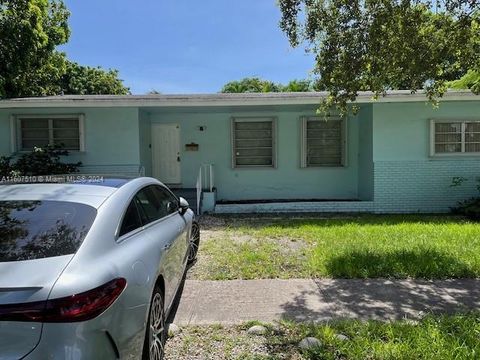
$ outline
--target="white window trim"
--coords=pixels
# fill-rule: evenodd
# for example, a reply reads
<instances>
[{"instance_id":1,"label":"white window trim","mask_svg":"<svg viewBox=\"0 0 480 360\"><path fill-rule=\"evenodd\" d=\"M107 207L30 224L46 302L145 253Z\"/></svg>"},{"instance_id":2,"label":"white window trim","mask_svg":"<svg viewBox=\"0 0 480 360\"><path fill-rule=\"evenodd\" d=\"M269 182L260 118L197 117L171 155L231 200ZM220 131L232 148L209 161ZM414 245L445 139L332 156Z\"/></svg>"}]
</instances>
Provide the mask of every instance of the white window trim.
<instances>
[{"instance_id":1,"label":"white window trim","mask_svg":"<svg viewBox=\"0 0 480 360\"><path fill-rule=\"evenodd\" d=\"M271 116L254 116L250 117L240 116L232 116L231 119L231 157L232 169L276 169L277 167L277 117ZM272 121L272 165L236 165L235 148L235 122L261 122L264 121Z\"/></svg>"},{"instance_id":2,"label":"white window trim","mask_svg":"<svg viewBox=\"0 0 480 360\"><path fill-rule=\"evenodd\" d=\"M300 135L300 143L301 147L300 156L300 167L307 169L332 168L343 168L348 166L348 132L347 117L343 118L338 116L334 116L327 118L327 121L342 121L341 132L341 141L342 145L341 164L339 165L329 165L307 166L307 121L325 121L324 117L312 116L302 116L300 119L301 128Z\"/></svg>"},{"instance_id":3,"label":"white window trim","mask_svg":"<svg viewBox=\"0 0 480 360\"><path fill-rule=\"evenodd\" d=\"M85 152L85 114L52 114L48 115L42 114L41 115L35 114L19 114L15 115L11 115L10 119L11 137L11 153L24 153L29 151L21 150L21 120L25 118L53 119L60 118L77 118L79 123L79 150L67 150L71 153Z\"/></svg>"},{"instance_id":4,"label":"white window trim","mask_svg":"<svg viewBox=\"0 0 480 360\"><path fill-rule=\"evenodd\" d=\"M464 119L466 118L460 119L447 118L443 119L430 119L430 157L438 158L445 157L480 157L480 152L465 152L465 133L466 123L476 122L480 123L480 119ZM449 153L435 153L435 123L461 123L461 152Z\"/></svg>"}]
</instances>

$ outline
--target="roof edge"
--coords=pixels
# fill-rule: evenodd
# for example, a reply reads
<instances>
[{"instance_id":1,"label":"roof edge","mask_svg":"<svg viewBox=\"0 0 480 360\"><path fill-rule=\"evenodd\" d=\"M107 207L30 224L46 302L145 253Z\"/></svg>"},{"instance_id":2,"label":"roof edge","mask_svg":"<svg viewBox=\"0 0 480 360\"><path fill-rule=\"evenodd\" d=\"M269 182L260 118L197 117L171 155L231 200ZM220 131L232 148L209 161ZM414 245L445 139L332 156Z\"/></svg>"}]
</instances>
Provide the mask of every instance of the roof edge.
<instances>
[{"instance_id":1,"label":"roof edge","mask_svg":"<svg viewBox=\"0 0 480 360\"><path fill-rule=\"evenodd\" d=\"M68 107L172 107L176 106L185 107L226 106L285 105L300 105L319 104L321 100L328 96L328 92L305 92L301 93L249 93L233 94L229 93L207 94L174 94L164 95L160 94L148 95L72 95L43 97L21 98L0 100L0 109L17 108ZM416 102L428 100L424 91L413 93L408 90L397 90L389 92L375 100L373 92L360 92L357 97L356 103ZM450 90L439 101L465 101L480 100L480 96L474 94L469 90Z\"/></svg>"}]
</instances>

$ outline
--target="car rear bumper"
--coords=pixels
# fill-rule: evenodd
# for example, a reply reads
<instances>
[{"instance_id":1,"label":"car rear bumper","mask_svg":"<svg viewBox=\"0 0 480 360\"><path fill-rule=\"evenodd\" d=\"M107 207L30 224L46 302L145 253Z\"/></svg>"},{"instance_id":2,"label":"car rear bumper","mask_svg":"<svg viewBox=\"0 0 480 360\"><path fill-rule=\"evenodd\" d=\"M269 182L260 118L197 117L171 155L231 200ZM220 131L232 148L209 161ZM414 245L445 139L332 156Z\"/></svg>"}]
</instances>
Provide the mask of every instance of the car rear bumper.
<instances>
[{"instance_id":1,"label":"car rear bumper","mask_svg":"<svg viewBox=\"0 0 480 360\"><path fill-rule=\"evenodd\" d=\"M119 357L118 350L114 341L106 330L85 331L87 326L83 323L75 324L44 324L41 339L39 343L32 352L23 358L27 360L48 359L58 359L73 360L100 359L104 360L115 359Z\"/></svg>"}]
</instances>

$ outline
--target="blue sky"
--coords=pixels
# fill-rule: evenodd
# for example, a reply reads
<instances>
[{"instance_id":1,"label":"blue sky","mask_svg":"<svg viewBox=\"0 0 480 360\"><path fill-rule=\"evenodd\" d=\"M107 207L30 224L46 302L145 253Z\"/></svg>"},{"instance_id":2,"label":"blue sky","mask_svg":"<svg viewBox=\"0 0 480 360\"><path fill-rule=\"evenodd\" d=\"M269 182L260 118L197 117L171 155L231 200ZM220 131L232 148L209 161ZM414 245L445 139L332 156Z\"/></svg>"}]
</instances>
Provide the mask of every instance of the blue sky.
<instances>
[{"instance_id":1,"label":"blue sky","mask_svg":"<svg viewBox=\"0 0 480 360\"><path fill-rule=\"evenodd\" d=\"M258 76L272 81L285 83L292 79L307 78L313 65L313 57L305 53L304 48L292 49L278 26L280 12L274 0L82 0L64 0L72 14L69 22L72 32L69 43L61 47L70 59L85 65L119 69L121 77L134 94L142 94L154 89L163 93L205 93L218 92L224 83L250 76Z\"/></svg>"}]
</instances>

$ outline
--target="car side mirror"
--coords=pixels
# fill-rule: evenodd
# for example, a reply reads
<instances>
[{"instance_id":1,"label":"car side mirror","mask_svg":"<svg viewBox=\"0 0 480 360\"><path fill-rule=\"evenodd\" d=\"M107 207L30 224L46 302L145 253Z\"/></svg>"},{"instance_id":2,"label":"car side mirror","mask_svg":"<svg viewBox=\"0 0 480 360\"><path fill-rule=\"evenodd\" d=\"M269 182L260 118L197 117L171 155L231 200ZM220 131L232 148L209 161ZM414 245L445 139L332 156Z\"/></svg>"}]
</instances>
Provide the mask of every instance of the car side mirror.
<instances>
[{"instance_id":1,"label":"car side mirror","mask_svg":"<svg viewBox=\"0 0 480 360\"><path fill-rule=\"evenodd\" d=\"M189 208L189 204L185 198L181 197L179 199L179 210L182 215L184 215Z\"/></svg>"}]
</instances>

